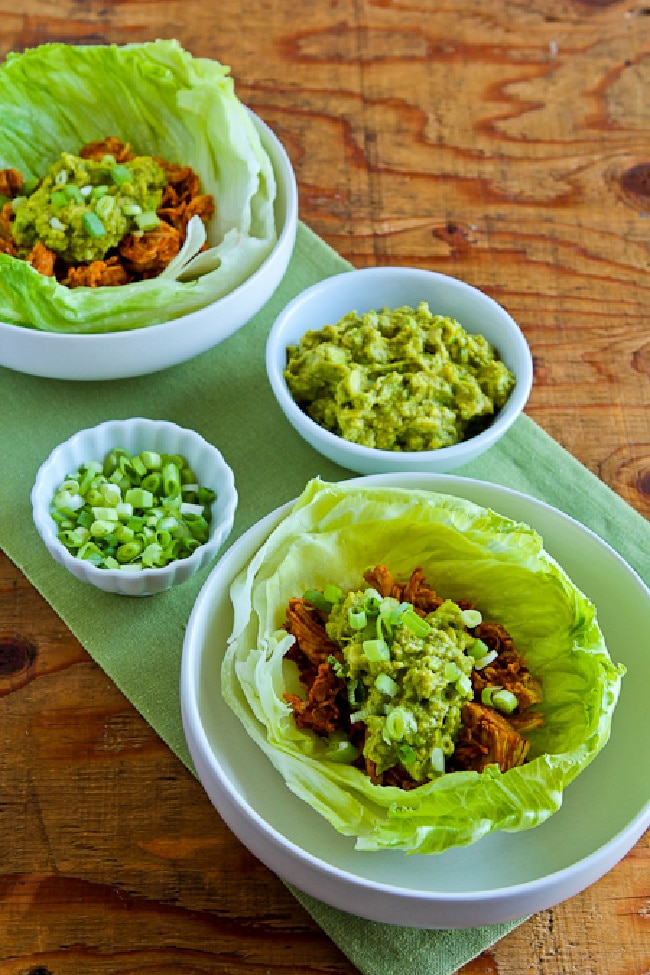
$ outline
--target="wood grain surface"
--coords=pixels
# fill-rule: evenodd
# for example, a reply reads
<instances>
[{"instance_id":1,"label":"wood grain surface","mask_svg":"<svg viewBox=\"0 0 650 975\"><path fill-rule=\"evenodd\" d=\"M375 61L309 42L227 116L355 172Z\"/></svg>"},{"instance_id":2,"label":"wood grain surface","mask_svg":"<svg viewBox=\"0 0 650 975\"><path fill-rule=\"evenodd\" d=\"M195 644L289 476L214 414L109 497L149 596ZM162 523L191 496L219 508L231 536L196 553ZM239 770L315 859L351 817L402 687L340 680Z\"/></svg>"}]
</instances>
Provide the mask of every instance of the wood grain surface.
<instances>
[{"instance_id":1,"label":"wood grain surface","mask_svg":"<svg viewBox=\"0 0 650 975\"><path fill-rule=\"evenodd\" d=\"M302 220L356 266L403 264L452 273L487 291L519 321L533 349L536 371L528 415L640 512L650 515L650 8L631 0L104 0L0 0L0 56L52 40L76 43L118 43L175 37L193 54L230 64L239 96L281 137L297 172ZM355 969L296 902L284 885L245 850L221 822L201 788L99 668L18 570L0 553L0 975L98 975L217 972L226 975L353 975ZM609 874L576 898L536 915L461 970L463 975L648 975L650 971L650 848L647 835Z\"/></svg>"}]
</instances>

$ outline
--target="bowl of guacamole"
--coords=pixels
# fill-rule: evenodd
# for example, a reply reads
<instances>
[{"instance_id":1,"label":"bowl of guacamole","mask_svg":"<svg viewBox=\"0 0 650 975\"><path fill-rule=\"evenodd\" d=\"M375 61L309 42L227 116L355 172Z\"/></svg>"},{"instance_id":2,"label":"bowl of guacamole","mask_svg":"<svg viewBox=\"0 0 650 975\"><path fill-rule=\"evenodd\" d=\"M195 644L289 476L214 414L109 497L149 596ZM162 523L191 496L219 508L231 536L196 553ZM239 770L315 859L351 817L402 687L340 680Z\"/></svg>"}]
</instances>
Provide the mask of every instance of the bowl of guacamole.
<instances>
[{"instance_id":1,"label":"bowl of guacamole","mask_svg":"<svg viewBox=\"0 0 650 975\"><path fill-rule=\"evenodd\" d=\"M239 100L228 67L214 60L192 57L175 39L122 45L69 45L57 42L9 55L0 67L0 110L3 120L3 141L0 150L0 364L26 373L64 379L111 379L145 374L182 362L217 344L248 322L278 286L292 253L297 222L297 191L291 163L277 136Z\"/></svg>"},{"instance_id":2,"label":"bowl of guacamole","mask_svg":"<svg viewBox=\"0 0 650 975\"><path fill-rule=\"evenodd\" d=\"M523 410L532 386L532 357L521 329L505 310L484 293L452 277L424 270L394 267L356 270L333 276L307 289L280 313L269 335L266 359L268 377L282 411L299 433L316 449L341 466L364 474L399 470L448 471L466 463L498 441Z\"/></svg>"}]
</instances>

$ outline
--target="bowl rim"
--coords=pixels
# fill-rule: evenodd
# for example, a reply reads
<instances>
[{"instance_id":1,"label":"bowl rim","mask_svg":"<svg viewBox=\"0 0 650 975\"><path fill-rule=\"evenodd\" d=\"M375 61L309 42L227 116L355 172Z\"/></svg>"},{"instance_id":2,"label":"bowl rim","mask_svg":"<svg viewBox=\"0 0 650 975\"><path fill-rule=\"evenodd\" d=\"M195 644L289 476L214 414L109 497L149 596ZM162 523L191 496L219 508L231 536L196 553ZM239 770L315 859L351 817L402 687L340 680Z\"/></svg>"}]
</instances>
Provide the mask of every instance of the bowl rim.
<instances>
[{"instance_id":1,"label":"bowl rim","mask_svg":"<svg viewBox=\"0 0 650 975\"><path fill-rule=\"evenodd\" d=\"M471 912L491 904L497 907L490 919L471 919L457 924L447 916L439 923L434 919L424 920L419 912L410 922L393 922L428 928L468 927L480 924L501 922L528 914L527 899L542 894L543 906L531 906L530 911L539 911L575 895L600 878L624 856L650 825L650 800L620 829L596 848L568 865L535 879L478 891L436 892L367 879L342 869L306 850L266 821L231 782L212 748L201 717L198 682L205 648L194 636L210 598L211 583L225 559L234 559L234 551L255 543L255 551L296 500L293 499L267 515L232 543L213 568L198 595L188 621L181 659L181 709L184 731L191 755L198 767L203 761L217 768L218 781L225 794L226 804L217 808L229 827L256 856L288 882L340 909L357 910L344 907L333 898L329 884L342 882L349 897L362 890L371 890L381 897L401 897L417 912L425 905L432 909L464 906ZM421 487L445 493L445 485L469 485L537 506L562 523L572 526L603 548L635 582L650 600L650 589L639 575L608 542L576 519L550 504L524 492L495 483L453 474L433 472L393 472L345 478L345 483L378 485L394 483L396 478L410 483L414 489ZM385 902L374 911L364 911L362 916L390 923ZM504 914L500 906L521 898L521 912L511 909ZM550 896L550 888L565 881L568 893ZM310 871L307 882L298 864L307 865ZM238 561L244 566L249 559L249 552ZM203 786L215 806L210 790Z\"/></svg>"},{"instance_id":2,"label":"bowl rim","mask_svg":"<svg viewBox=\"0 0 650 975\"><path fill-rule=\"evenodd\" d=\"M286 149L271 127L248 106L244 105L263 142L268 141L282 166L275 166L275 158L267 147L278 187L281 185L284 196L284 218L282 227L271 250L262 263L244 281L212 303L181 316L138 328L91 333L78 333L47 331L30 326L0 320L0 342L4 333L7 340L17 334L24 336L26 341L33 340L54 346L61 343L92 340L99 351L103 345L133 341L154 329L161 340L165 341L165 332L181 324L190 325L208 309L218 310L219 306L227 301L235 301L241 292L250 285L254 286L267 267L285 247L292 246L298 220L298 192L296 175Z\"/></svg>"},{"instance_id":3,"label":"bowl rim","mask_svg":"<svg viewBox=\"0 0 650 975\"><path fill-rule=\"evenodd\" d=\"M482 290L457 277L440 272L396 265L378 266L346 270L331 275L313 284L298 294L280 311L271 328L266 343L266 366L268 378L279 404L296 425L333 450L348 453L351 457L364 458L394 464L398 457L406 464L444 458L451 462L464 457L470 446L475 450L486 449L508 430L523 411L531 393L533 382L533 365L532 352L521 328L507 310ZM325 293L336 288L340 279L362 281L388 277L396 279L402 278L449 284L495 310L506 323L523 363L523 368L505 405L486 429L459 443L431 450L415 451L394 451L362 445L348 441L321 426L299 407L289 390L280 365L280 357L284 349L282 335L292 317L306 305L316 301Z\"/></svg>"},{"instance_id":4,"label":"bowl rim","mask_svg":"<svg viewBox=\"0 0 650 975\"><path fill-rule=\"evenodd\" d=\"M55 446L39 467L30 494L34 524L47 547L52 546L60 556L59 560L65 567L82 563L87 577L91 582L96 579L110 582L131 578L141 580L158 579L165 573L172 573L180 565L188 572L202 561L205 552L217 542L220 547L227 538L231 528L238 500L233 471L217 447L196 431L171 421L138 416L104 421L89 427L78 430L68 438ZM223 515L219 520L212 520L208 539L194 550L186 559L175 559L160 567L143 568L133 573L120 569L100 568L73 555L58 539L49 510L50 497L45 497L44 482L50 469L67 449L83 437L112 426L117 429L130 427L134 423L143 423L151 430L158 429L169 430L194 438L202 449L207 447L213 453L222 471L225 481L221 494L226 496L226 503Z\"/></svg>"}]
</instances>

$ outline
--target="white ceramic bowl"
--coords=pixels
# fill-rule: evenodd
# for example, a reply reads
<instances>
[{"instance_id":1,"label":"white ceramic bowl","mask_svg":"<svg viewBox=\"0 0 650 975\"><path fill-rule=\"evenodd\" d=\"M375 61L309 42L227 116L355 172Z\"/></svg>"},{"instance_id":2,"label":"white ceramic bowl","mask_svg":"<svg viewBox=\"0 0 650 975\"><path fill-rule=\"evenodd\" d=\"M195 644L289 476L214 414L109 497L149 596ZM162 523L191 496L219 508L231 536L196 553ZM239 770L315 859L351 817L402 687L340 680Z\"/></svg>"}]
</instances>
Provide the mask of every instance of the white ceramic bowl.
<instances>
[{"instance_id":1,"label":"white ceramic bowl","mask_svg":"<svg viewBox=\"0 0 650 975\"><path fill-rule=\"evenodd\" d=\"M641 579L610 547L582 525L544 503L496 485L454 476L416 473L375 475L355 483L428 489L461 497L533 526L543 536L546 550L560 563L577 586L594 602L611 657L628 668L613 718L611 738L597 757L565 790L562 808L539 827L515 833L495 832L468 847L454 848L435 855L410 855L399 851L355 852L354 839L342 836L318 813L294 794L221 697L220 665L234 621L228 587L284 515L288 506L269 515L240 538L215 566L199 594L186 631L181 668L181 707L185 734L198 776L216 809L238 838L264 863L286 881L336 908L381 922L427 928L456 928L504 922L542 910L569 898L596 881L632 848L650 824L650 710L647 706L650 666L646 637L650 629L650 592Z\"/></svg>"},{"instance_id":2,"label":"white ceramic bowl","mask_svg":"<svg viewBox=\"0 0 650 975\"><path fill-rule=\"evenodd\" d=\"M399 471L447 472L472 460L498 441L521 413L529 397L533 379L532 355L519 326L504 309L483 292L453 277L425 270L397 267L372 267L334 275L305 290L286 306L275 321L267 340L266 365L269 380L280 407L291 424L313 447L329 459L350 470L364 474ZM362 314L370 310L395 309L405 305L416 307L420 301L428 301L432 313L456 318L468 333L483 334L496 348L501 358L516 376L516 386L503 409L485 431L459 444L430 451L389 451L354 444L324 429L301 410L291 395L283 376L287 347L298 343L304 333L337 322L351 310Z\"/></svg>"},{"instance_id":3,"label":"white ceramic bowl","mask_svg":"<svg viewBox=\"0 0 650 975\"><path fill-rule=\"evenodd\" d=\"M272 252L260 267L244 282L227 295L202 309L169 321L133 330L84 335L61 334L37 330L0 322L0 365L31 375L68 380L102 380L123 378L151 373L183 362L217 345L243 326L259 311L274 292L284 275L293 251L298 217L298 204L296 180L289 158L281 143L267 125L251 112L251 117L271 160L277 183L277 195L275 208L278 239Z\"/></svg>"},{"instance_id":4,"label":"white ceramic bowl","mask_svg":"<svg viewBox=\"0 0 650 975\"><path fill-rule=\"evenodd\" d=\"M170 422L141 418L105 421L97 426L79 431L68 440L56 447L39 469L31 494L34 523L50 554L79 580L91 584L104 591L128 596L144 596L159 593L185 581L215 558L231 531L238 499L232 471L217 448L195 432ZM56 525L50 514L50 505L56 490L70 472L83 462L94 460L102 462L107 451L120 446L133 454L146 450L182 455L194 470L201 486L211 488L216 492L208 541L199 547L187 558L174 561L161 568L146 568L136 573L113 569L102 569L72 555L58 539Z\"/></svg>"}]
</instances>

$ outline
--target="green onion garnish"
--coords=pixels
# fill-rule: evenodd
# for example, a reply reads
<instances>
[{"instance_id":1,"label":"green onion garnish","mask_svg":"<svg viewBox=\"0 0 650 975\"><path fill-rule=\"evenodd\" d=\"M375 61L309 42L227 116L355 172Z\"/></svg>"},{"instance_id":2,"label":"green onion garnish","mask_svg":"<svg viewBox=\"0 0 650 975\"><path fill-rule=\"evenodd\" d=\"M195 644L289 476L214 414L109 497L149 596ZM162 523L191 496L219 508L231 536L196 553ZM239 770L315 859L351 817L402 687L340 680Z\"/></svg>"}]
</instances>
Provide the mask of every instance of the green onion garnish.
<instances>
[{"instance_id":1,"label":"green onion garnish","mask_svg":"<svg viewBox=\"0 0 650 975\"><path fill-rule=\"evenodd\" d=\"M133 177L129 168L122 164L116 164L111 167L110 174L113 181L117 186L121 186L128 182L132 182Z\"/></svg>"},{"instance_id":2,"label":"green onion garnish","mask_svg":"<svg viewBox=\"0 0 650 975\"><path fill-rule=\"evenodd\" d=\"M380 639L372 639L363 641L363 651L369 662L377 662L390 659L390 651L388 646L384 640Z\"/></svg>"},{"instance_id":3,"label":"green onion garnish","mask_svg":"<svg viewBox=\"0 0 650 975\"><path fill-rule=\"evenodd\" d=\"M149 211L134 215L134 220L138 227L142 231L149 231L155 229L158 225L160 221L156 213L152 211Z\"/></svg>"},{"instance_id":4,"label":"green onion garnish","mask_svg":"<svg viewBox=\"0 0 650 975\"><path fill-rule=\"evenodd\" d=\"M64 189L55 189L50 195L50 203L56 210L60 209L68 204L70 200Z\"/></svg>"},{"instance_id":5,"label":"green onion garnish","mask_svg":"<svg viewBox=\"0 0 650 975\"><path fill-rule=\"evenodd\" d=\"M365 610L362 608L356 608L351 606L348 610L348 621L352 630L363 630L367 623L367 616Z\"/></svg>"},{"instance_id":6,"label":"green onion garnish","mask_svg":"<svg viewBox=\"0 0 650 975\"><path fill-rule=\"evenodd\" d=\"M89 211L83 214L82 221L84 228L89 235L94 238L99 238L106 235L106 228L96 213Z\"/></svg>"},{"instance_id":7,"label":"green onion garnish","mask_svg":"<svg viewBox=\"0 0 650 975\"><path fill-rule=\"evenodd\" d=\"M461 615L464 625L470 629L479 625L482 621L482 615L479 610L472 609L462 610Z\"/></svg>"},{"instance_id":8,"label":"green onion garnish","mask_svg":"<svg viewBox=\"0 0 650 975\"><path fill-rule=\"evenodd\" d=\"M413 632L415 636L423 638L430 632L431 628L430 624L416 613L413 609L403 611L401 618L402 623L406 626Z\"/></svg>"},{"instance_id":9,"label":"green onion garnish","mask_svg":"<svg viewBox=\"0 0 650 975\"><path fill-rule=\"evenodd\" d=\"M518 700L515 694L504 688L496 691L492 694L492 705L499 711L505 714L509 714L515 711L518 705Z\"/></svg>"},{"instance_id":10,"label":"green onion garnish","mask_svg":"<svg viewBox=\"0 0 650 975\"><path fill-rule=\"evenodd\" d=\"M375 679L375 687L383 694L389 697L394 697L398 690L399 689L397 683L388 675L380 672Z\"/></svg>"},{"instance_id":11,"label":"green onion garnish","mask_svg":"<svg viewBox=\"0 0 650 975\"><path fill-rule=\"evenodd\" d=\"M340 602L344 595L343 590L333 584L329 584L324 587L323 593L326 599L332 604Z\"/></svg>"}]
</instances>

